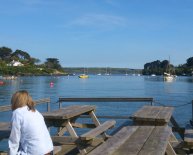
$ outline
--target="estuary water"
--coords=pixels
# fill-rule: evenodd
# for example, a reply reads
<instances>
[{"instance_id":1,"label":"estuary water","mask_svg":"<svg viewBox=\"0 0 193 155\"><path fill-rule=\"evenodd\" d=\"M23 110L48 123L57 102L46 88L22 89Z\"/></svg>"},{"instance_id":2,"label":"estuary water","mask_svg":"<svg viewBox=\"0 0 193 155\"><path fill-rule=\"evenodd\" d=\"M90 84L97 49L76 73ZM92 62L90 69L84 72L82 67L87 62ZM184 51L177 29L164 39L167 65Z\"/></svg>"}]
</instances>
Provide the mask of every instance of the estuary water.
<instances>
[{"instance_id":1,"label":"estuary water","mask_svg":"<svg viewBox=\"0 0 193 155\"><path fill-rule=\"evenodd\" d=\"M78 76L61 76L57 77L53 76L42 76L24 77L20 77L16 80L12 80L6 81L6 85L0 86L0 105L6 105L10 104L10 100L13 93L18 90L28 90L34 100L37 100L43 98L51 98L51 108L55 109L59 108L57 103L59 97L150 97L154 98L154 104L159 105L174 106L175 109L173 114L177 122L182 126L189 122L192 116L192 107L191 103L193 99L193 77L178 77L172 82L163 82L162 77L156 76L157 77L145 76L127 76L123 75L109 76L104 76L90 75L88 79L79 79ZM89 104L96 105L97 109L96 111L97 115L115 115L128 116L132 114L144 104L151 104L149 103L109 103L106 102L102 103L63 103L63 106L74 104ZM1 112L0 117L1 121L10 121L11 117L11 112ZM47 110L45 105L39 105L38 110L42 112ZM50 85L51 81L54 84Z\"/></svg>"}]
</instances>

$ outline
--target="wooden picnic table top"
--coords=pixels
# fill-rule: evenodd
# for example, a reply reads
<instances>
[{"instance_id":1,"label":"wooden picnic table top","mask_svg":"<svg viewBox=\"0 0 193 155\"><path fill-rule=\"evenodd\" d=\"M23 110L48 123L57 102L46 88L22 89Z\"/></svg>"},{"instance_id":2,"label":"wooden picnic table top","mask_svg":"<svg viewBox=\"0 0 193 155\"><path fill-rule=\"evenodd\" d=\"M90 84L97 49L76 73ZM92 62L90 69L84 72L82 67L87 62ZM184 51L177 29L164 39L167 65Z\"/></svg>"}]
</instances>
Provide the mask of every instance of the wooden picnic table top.
<instances>
[{"instance_id":1,"label":"wooden picnic table top","mask_svg":"<svg viewBox=\"0 0 193 155\"><path fill-rule=\"evenodd\" d=\"M102 154L109 155L164 155L165 153L171 132L172 132L170 127L166 126L126 126L128 127L124 127L120 130L114 135L105 142L99 146L89 153L89 155L98 155Z\"/></svg>"},{"instance_id":2,"label":"wooden picnic table top","mask_svg":"<svg viewBox=\"0 0 193 155\"><path fill-rule=\"evenodd\" d=\"M95 106L89 105L74 105L72 106L64 107L58 110L53 111L49 112L42 113L45 119L65 119L63 120L67 119L74 118L74 117L82 115L87 113L91 111L93 111L97 108Z\"/></svg>"},{"instance_id":3,"label":"wooden picnic table top","mask_svg":"<svg viewBox=\"0 0 193 155\"><path fill-rule=\"evenodd\" d=\"M143 107L133 114L130 118L134 120L135 121L142 121L146 122L144 121L163 123L167 123L169 122L172 115L173 109L173 107L154 106L143 106Z\"/></svg>"}]
</instances>

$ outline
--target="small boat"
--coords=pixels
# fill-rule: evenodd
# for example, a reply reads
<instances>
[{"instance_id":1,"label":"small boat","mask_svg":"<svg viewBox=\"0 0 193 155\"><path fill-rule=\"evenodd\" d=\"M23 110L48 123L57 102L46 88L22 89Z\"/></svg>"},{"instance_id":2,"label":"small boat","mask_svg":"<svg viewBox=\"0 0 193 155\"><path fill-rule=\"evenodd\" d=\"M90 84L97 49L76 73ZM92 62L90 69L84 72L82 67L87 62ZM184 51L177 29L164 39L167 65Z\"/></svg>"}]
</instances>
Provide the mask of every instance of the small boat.
<instances>
[{"instance_id":1,"label":"small boat","mask_svg":"<svg viewBox=\"0 0 193 155\"><path fill-rule=\"evenodd\" d=\"M82 78L84 79L90 77L86 74L82 74L77 77Z\"/></svg>"},{"instance_id":2,"label":"small boat","mask_svg":"<svg viewBox=\"0 0 193 155\"><path fill-rule=\"evenodd\" d=\"M175 78L175 76L171 74L171 68L170 64L170 60L169 58L168 64L166 69L166 73L165 71L163 77L164 81L168 82L172 82Z\"/></svg>"},{"instance_id":3,"label":"small boat","mask_svg":"<svg viewBox=\"0 0 193 155\"><path fill-rule=\"evenodd\" d=\"M89 77L86 73L86 69L84 67L84 73L79 75L78 77L84 79L88 78ZM88 72L88 71L87 70L87 72Z\"/></svg>"},{"instance_id":4,"label":"small boat","mask_svg":"<svg viewBox=\"0 0 193 155\"><path fill-rule=\"evenodd\" d=\"M170 82L174 80L175 76L174 76L169 73L164 72L164 77L163 75L164 81L166 81Z\"/></svg>"},{"instance_id":5,"label":"small boat","mask_svg":"<svg viewBox=\"0 0 193 155\"><path fill-rule=\"evenodd\" d=\"M2 79L7 80L16 80L17 78L17 76L3 76Z\"/></svg>"}]
</instances>

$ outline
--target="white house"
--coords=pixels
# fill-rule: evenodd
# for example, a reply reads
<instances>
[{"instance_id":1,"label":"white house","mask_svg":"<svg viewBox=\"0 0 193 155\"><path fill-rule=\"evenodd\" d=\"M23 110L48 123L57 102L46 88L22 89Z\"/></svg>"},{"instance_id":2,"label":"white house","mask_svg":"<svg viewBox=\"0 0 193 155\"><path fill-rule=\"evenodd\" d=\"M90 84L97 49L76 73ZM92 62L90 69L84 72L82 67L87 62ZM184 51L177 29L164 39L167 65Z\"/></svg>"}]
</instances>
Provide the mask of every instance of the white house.
<instances>
[{"instance_id":1,"label":"white house","mask_svg":"<svg viewBox=\"0 0 193 155\"><path fill-rule=\"evenodd\" d=\"M13 60L13 61L8 64L8 66L23 66L23 64L21 62Z\"/></svg>"}]
</instances>

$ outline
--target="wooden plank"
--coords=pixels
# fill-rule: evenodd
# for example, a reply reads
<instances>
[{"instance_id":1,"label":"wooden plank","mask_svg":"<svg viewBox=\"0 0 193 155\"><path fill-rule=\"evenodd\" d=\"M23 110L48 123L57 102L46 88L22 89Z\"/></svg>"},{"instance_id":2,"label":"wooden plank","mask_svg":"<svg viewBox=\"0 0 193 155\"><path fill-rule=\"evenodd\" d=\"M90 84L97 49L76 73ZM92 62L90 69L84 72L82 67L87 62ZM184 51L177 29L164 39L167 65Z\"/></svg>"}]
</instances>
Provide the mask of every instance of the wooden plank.
<instances>
[{"instance_id":1,"label":"wooden plank","mask_svg":"<svg viewBox=\"0 0 193 155\"><path fill-rule=\"evenodd\" d=\"M95 110L95 108L97 107L88 105L85 105L81 106L71 106L57 110L49 112L47 112L43 113L44 118L47 119L67 119L77 116L88 113L89 112Z\"/></svg>"},{"instance_id":2,"label":"wooden plank","mask_svg":"<svg viewBox=\"0 0 193 155\"><path fill-rule=\"evenodd\" d=\"M0 140L9 138L9 137L11 130L11 123L9 122L0 122Z\"/></svg>"},{"instance_id":3,"label":"wooden plank","mask_svg":"<svg viewBox=\"0 0 193 155\"><path fill-rule=\"evenodd\" d=\"M11 130L11 123L9 122L0 122L0 131Z\"/></svg>"},{"instance_id":4,"label":"wooden plank","mask_svg":"<svg viewBox=\"0 0 193 155\"><path fill-rule=\"evenodd\" d=\"M78 137L64 136L53 136L51 137L54 144L55 145L73 145L74 143L74 146L79 139Z\"/></svg>"},{"instance_id":5,"label":"wooden plank","mask_svg":"<svg viewBox=\"0 0 193 155\"><path fill-rule=\"evenodd\" d=\"M140 126L136 131L136 132L132 134L129 138L129 139L126 140L124 144L119 147L112 155L137 155L148 139L152 132L155 127L153 126ZM144 154L142 155L146 155L148 154Z\"/></svg>"},{"instance_id":6,"label":"wooden plank","mask_svg":"<svg viewBox=\"0 0 193 155\"><path fill-rule=\"evenodd\" d=\"M57 155L61 152L62 148L61 146L54 146L53 154L56 155Z\"/></svg>"},{"instance_id":7,"label":"wooden plank","mask_svg":"<svg viewBox=\"0 0 193 155\"><path fill-rule=\"evenodd\" d=\"M144 122L146 122L143 124L150 125L164 125L168 123L169 122L172 115L173 108L171 107L152 106L143 106L143 107L131 116L130 118L134 120L135 123L140 124ZM154 124L150 123L152 122L156 124Z\"/></svg>"},{"instance_id":8,"label":"wooden plank","mask_svg":"<svg viewBox=\"0 0 193 155\"><path fill-rule=\"evenodd\" d=\"M108 155L164 155L167 147L167 154L168 153L172 153L170 154L175 155L174 152L170 146L168 149L168 141L171 133L171 129L169 127L165 126L156 126L158 127L150 126L128 126L130 127L125 127L120 130L120 131L98 147L89 153L89 155L99 155L103 154Z\"/></svg>"},{"instance_id":9,"label":"wooden plank","mask_svg":"<svg viewBox=\"0 0 193 155\"><path fill-rule=\"evenodd\" d=\"M59 102L153 102L153 98L59 98Z\"/></svg>"},{"instance_id":10,"label":"wooden plank","mask_svg":"<svg viewBox=\"0 0 193 155\"><path fill-rule=\"evenodd\" d=\"M50 103L50 98L42 98L44 99L35 100L34 102L38 105L39 104L46 103ZM11 106L9 103L8 105L2 106L0 106L0 112L9 111L11 110Z\"/></svg>"},{"instance_id":11,"label":"wooden plank","mask_svg":"<svg viewBox=\"0 0 193 155\"><path fill-rule=\"evenodd\" d=\"M167 155L176 155L176 154L171 144L168 142L166 150Z\"/></svg>"},{"instance_id":12,"label":"wooden plank","mask_svg":"<svg viewBox=\"0 0 193 155\"><path fill-rule=\"evenodd\" d=\"M107 121L93 129L86 133L80 136L81 140L89 140L93 139L99 135L104 132L108 129L114 126L116 122L113 120L109 121Z\"/></svg>"},{"instance_id":13,"label":"wooden plank","mask_svg":"<svg viewBox=\"0 0 193 155\"><path fill-rule=\"evenodd\" d=\"M120 130L114 135L105 142L89 153L87 154L90 155L109 155L111 154L116 150L123 144L124 144L127 139L129 139L130 136L134 134L133 133L139 128L136 126L131 126L128 128L129 127L124 127Z\"/></svg>"},{"instance_id":14,"label":"wooden plank","mask_svg":"<svg viewBox=\"0 0 193 155\"><path fill-rule=\"evenodd\" d=\"M158 116L160 112L160 108L161 108L163 107L150 106L146 106L148 109L145 110L145 108L142 114L140 115L139 116L143 118L143 116L145 121L147 118L147 120L151 120L155 121Z\"/></svg>"},{"instance_id":15,"label":"wooden plank","mask_svg":"<svg viewBox=\"0 0 193 155\"><path fill-rule=\"evenodd\" d=\"M156 119L160 120L158 121L163 121L167 123L169 122L173 112L173 109L175 108L171 107L162 107L160 110L159 114Z\"/></svg>"},{"instance_id":16,"label":"wooden plank","mask_svg":"<svg viewBox=\"0 0 193 155\"><path fill-rule=\"evenodd\" d=\"M70 134L72 137L78 137L78 136L74 129L70 123L71 122L67 122L66 126L67 130Z\"/></svg>"},{"instance_id":17,"label":"wooden plank","mask_svg":"<svg viewBox=\"0 0 193 155\"><path fill-rule=\"evenodd\" d=\"M75 123L71 123L73 127L78 128L95 128L97 126L94 124L87 124Z\"/></svg>"},{"instance_id":18,"label":"wooden plank","mask_svg":"<svg viewBox=\"0 0 193 155\"><path fill-rule=\"evenodd\" d=\"M184 138L184 142L188 145L193 145L193 127L189 124L187 124L185 128Z\"/></svg>"},{"instance_id":19,"label":"wooden plank","mask_svg":"<svg viewBox=\"0 0 193 155\"><path fill-rule=\"evenodd\" d=\"M155 122L156 118L158 115L160 111L160 107L152 106L143 106L143 107L131 116L131 118L135 121L150 121Z\"/></svg>"},{"instance_id":20,"label":"wooden plank","mask_svg":"<svg viewBox=\"0 0 193 155\"><path fill-rule=\"evenodd\" d=\"M95 114L92 110L89 114L89 115L92 119L95 125L98 126L100 125L100 123Z\"/></svg>"},{"instance_id":21,"label":"wooden plank","mask_svg":"<svg viewBox=\"0 0 193 155\"><path fill-rule=\"evenodd\" d=\"M167 145L169 140L170 135L172 131L171 130L168 126L156 126L152 132L152 133L146 142L143 147L140 151L138 155L164 155L166 150Z\"/></svg>"},{"instance_id":22,"label":"wooden plank","mask_svg":"<svg viewBox=\"0 0 193 155\"><path fill-rule=\"evenodd\" d=\"M59 130L57 134L59 136L65 135L64 134L67 130L67 128L65 127L57 129Z\"/></svg>"}]
</instances>

